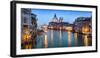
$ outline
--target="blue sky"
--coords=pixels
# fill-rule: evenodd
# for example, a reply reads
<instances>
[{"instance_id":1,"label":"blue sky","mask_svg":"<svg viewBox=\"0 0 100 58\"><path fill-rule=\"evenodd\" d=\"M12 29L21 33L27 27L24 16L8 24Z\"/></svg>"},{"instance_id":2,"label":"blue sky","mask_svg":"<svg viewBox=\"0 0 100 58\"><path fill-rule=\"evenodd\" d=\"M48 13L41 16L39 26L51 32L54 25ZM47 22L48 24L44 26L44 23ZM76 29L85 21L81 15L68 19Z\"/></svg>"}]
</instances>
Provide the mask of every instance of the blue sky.
<instances>
[{"instance_id":1,"label":"blue sky","mask_svg":"<svg viewBox=\"0 0 100 58\"><path fill-rule=\"evenodd\" d=\"M56 13L57 18L58 17L59 19L59 17L63 17L63 21L66 22L73 23L77 17L90 17L92 14L92 12L88 11L79 11L65 10L54 10L40 9L32 9L32 13L36 14L37 16L38 22L37 20L38 25L47 24L49 23L47 22L50 22Z\"/></svg>"}]
</instances>

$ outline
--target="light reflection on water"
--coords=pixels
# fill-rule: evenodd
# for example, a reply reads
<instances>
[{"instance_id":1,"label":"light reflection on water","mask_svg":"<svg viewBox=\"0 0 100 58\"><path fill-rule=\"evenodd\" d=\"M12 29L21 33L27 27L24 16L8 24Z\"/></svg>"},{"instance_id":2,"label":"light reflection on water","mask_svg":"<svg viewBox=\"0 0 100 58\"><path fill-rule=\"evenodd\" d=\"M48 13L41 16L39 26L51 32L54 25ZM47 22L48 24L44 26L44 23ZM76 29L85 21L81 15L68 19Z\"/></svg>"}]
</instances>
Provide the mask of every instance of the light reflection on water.
<instances>
[{"instance_id":1,"label":"light reflection on water","mask_svg":"<svg viewBox=\"0 0 100 58\"><path fill-rule=\"evenodd\" d=\"M76 47L78 43L77 44L78 38L78 34L76 33L74 33L75 45Z\"/></svg>"},{"instance_id":2,"label":"light reflection on water","mask_svg":"<svg viewBox=\"0 0 100 58\"><path fill-rule=\"evenodd\" d=\"M87 35L83 35L84 39L84 45L87 46L88 46L88 40Z\"/></svg>"},{"instance_id":3,"label":"light reflection on water","mask_svg":"<svg viewBox=\"0 0 100 58\"><path fill-rule=\"evenodd\" d=\"M91 46L92 45L92 41L91 38L92 40L91 36L89 39L88 35L79 34L77 33L73 33L69 31L63 31L59 30L61 31L49 30L41 35L37 35L36 41L36 45L34 46L37 46L33 48L50 48L63 47L69 47L82 46ZM26 50L29 46L30 49L32 45L35 45L33 44L29 45L26 45Z\"/></svg>"},{"instance_id":4,"label":"light reflection on water","mask_svg":"<svg viewBox=\"0 0 100 58\"><path fill-rule=\"evenodd\" d=\"M68 46L71 46L71 33L72 32L68 31Z\"/></svg>"},{"instance_id":5,"label":"light reflection on water","mask_svg":"<svg viewBox=\"0 0 100 58\"><path fill-rule=\"evenodd\" d=\"M88 35L83 35L81 34L81 36L80 35L78 35L78 33L73 33L69 31L66 31L66 32L65 31L61 31L61 30L60 31L55 31L55 30L48 30L48 32L47 33L45 33L42 35L43 36L40 41L42 41L43 40L43 42L41 42L41 45L40 46L42 45L42 48L44 47L44 48L52 48L52 47L72 47L72 46L89 46L89 42L88 41L89 39L88 39ZM39 45L39 41L37 41L37 46ZM39 48L38 46L37 48ZM37 38L38 39L38 38ZM43 45L42 44L43 44Z\"/></svg>"},{"instance_id":6,"label":"light reflection on water","mask_svg":"<svg viewBox=\"0 0 100 58\"><path fill-rule=\"evenodd\" d=\"M47 48L48 46L48 39L46 33L44 36L44 47Z\"/></svg>"}]
</instances>

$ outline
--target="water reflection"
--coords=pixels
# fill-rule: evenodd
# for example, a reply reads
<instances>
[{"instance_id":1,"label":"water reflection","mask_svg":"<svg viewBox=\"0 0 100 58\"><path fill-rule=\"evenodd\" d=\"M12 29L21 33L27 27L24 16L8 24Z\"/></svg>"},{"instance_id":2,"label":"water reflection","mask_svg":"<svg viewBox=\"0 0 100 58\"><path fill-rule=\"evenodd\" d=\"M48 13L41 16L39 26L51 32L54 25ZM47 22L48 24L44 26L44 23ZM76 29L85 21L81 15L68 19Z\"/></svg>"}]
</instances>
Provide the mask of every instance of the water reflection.
<instances>
[{"instance_id":1,"label":"water reflection","mask_svg":"<svg viewBox=\"0 0 100 58\"><path fill-rule=\"evenodd\" d=\"M25 46L25 49L31 49L32 48L32 44L29 44Z\"/></svg>"},{"instance_id":2,"label":"water reflection","mask_svg":"<svg viewBox=\"0 0 100 58\"><path fill-rule=\"evenodd\" d=\"M24 47L25 49L38 48L47 48L60 47L69 47L82 46L91 46L92 44L92 38L91 40L92 37L88 34L72 33L74 32L69 31L55 30L48 30L47 32L43 32L43 34L39 35L37 35L35 47L31 47L35 44L31 43L31 40L30 42L26 44L25 42L24 45L25 43Z\"/></svg>"},{"instance_id":3,"label":"water reflection","mask_svg":"<svg viewBox=\"0 0 100 58\"><path fill-rule=\"evenodd\" d=\"M59 45L61 48L62 43L61 45L62 37L62 31L60 29L59 34Z\"/></svg>"},{"instance_id":4,"label":"water reflection","mask_svg":"<svg viewBox=\"0 0 100 58\"><path fill-rule=\"evenodd\" d=\"M71 33L72 32L68 31L68 46L71 46Z\"/></svg>"},{"instance_id":5,"label":"water reflection","mask_svg":"<svg viewBox=\"0 0 100 58\"><path fill-rule=\"evenodd\" d=\"M45 34L44 37L44 47L47 48L48 46L48 41L47 34Z\"/></svg>"},{"instance_id":6,"label":"water reflection","mask_svg":"<svg viewBox=\"0 0 100 58\"><path fill-rule=\"evenodd\" d=\"M51 35L50 33L51 37L51 47L53 47L53 36L54 38L53 34L53 30L51 30Z\"/></svg>"},{"instance_id":7,"label":"water reflection","mask_svg":"<svg viewBox=\"0 0 100 58\"><path fill-rule=\"evenodd\" d=\"M88 39L88 35L83 35L84 39L84 46L88 46L89 44Z\"/></svg>"},{"instance_id":8,"label":"water reflection","mask_svg":"<svg viewBox=\"0 0 100 58\"><path fill-rule=\"evenodd\" d=\"M78 42L77 44L78 38L78 34L76 33L74 33L75 42L75 46L77 46Z\"/></svg>"}]
</instances>

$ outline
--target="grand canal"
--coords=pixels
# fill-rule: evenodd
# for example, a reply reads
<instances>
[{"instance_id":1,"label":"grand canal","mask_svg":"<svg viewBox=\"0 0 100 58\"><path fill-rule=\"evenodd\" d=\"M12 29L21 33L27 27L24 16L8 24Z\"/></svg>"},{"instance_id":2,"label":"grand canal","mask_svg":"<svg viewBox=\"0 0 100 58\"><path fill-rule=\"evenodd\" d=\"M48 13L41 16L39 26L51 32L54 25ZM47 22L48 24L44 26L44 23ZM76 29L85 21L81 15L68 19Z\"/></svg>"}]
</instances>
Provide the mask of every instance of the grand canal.
<instances>
[{"instance_id":1,"label":"grand canal","mask_svg":"<svg viewBox=\"0 0 100 58\"><path fill-rule=\"evenodd\" d=\"M82 46L91 46L92 44L92 38L88 35L86 35L75 33L68 31L54 30L48 30L48 31L42 34L43 35L38 35L36 39L36 43L35 48L54 48L58 47L56 48L61 47L76 47L79 46L77 47Z\"/></svg>"}]
</instances>

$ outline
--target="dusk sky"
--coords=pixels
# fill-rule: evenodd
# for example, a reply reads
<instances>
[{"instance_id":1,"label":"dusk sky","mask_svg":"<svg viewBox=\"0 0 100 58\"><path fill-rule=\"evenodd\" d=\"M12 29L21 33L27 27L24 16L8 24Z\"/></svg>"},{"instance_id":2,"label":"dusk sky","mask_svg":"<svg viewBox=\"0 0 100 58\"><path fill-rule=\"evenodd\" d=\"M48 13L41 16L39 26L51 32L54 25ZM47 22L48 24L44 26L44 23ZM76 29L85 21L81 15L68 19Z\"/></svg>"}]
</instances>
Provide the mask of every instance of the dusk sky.
<instances>
[{"instance_id":1,"label":"dusk sky","mask_svg":"<svg viewBox=\"0 0 100 58\"><path fill-rule=\"evenodd\" d=\"M63 21L66 22L73 23L77 17L91 17L92 13L93 12L87 11L78 11L64 10L54 10L40 9L32 9L32 13L36 14L37 16L38 22L37 20L38 25L48 24L48 22L50 22L56 13L57 18L58 17L59 19L59 17L63 17Z\"/></svg>"}]
</instances>

